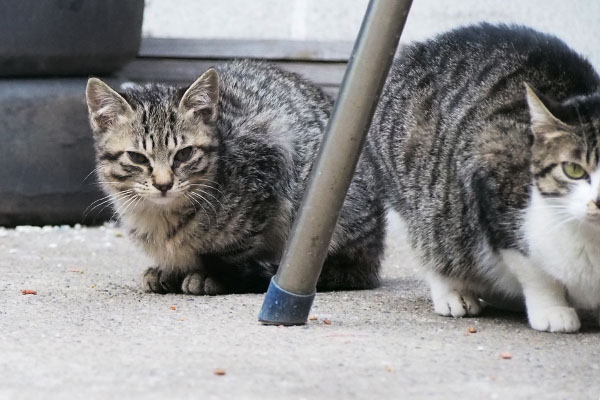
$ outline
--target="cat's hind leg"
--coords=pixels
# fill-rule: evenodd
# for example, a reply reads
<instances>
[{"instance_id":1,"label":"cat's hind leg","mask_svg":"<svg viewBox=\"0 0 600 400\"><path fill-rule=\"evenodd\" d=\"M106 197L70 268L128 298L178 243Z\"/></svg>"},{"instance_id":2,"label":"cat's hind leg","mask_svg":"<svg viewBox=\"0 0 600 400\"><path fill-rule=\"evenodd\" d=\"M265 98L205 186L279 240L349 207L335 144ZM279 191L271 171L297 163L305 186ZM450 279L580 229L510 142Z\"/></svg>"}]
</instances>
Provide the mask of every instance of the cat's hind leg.
<instances>
[{"instance_id":1,"label":"cat's hind leg","mask_svg":"<svg viewBox=\"0 0 600 400\"><path fill-rule=\"evenodd\" d=\"M444 276L436 272L430 271L426 276L430 289L435 312L443 316L462 317L479 315L483 308L480 301L476 295L468 289L466 284L460 280Z\"/></svg>"},{"instance_id":2,"label":"cat's hind leg","mask_svg":"<svg viewBox=\"0 0 600 400\"><path fill-rule=\"evenodd\" d=\"M379 249L376 247L366 246L364 247L353 247L343 249L327 256L320 276L317 285L318 291L349 290L355 290L372 289L379 286L379 271L383 249Z\"/></svg>"},{"instance_id":3,"label":"cat's hind leg","mask_svg":"<svg viewBox=\"0 0 600 400\"><path fill-rule=\"evenodd\" d=\"M372 289L378 287L380 283L379 274L380 267L384 252L385 222L382 210L369 210L366 216L356 220L352 217L346 216L345 224L340 223L336 229L330 248L317 283L317 291L346 290L357 290Z\"/></svg>"}]
</instances>

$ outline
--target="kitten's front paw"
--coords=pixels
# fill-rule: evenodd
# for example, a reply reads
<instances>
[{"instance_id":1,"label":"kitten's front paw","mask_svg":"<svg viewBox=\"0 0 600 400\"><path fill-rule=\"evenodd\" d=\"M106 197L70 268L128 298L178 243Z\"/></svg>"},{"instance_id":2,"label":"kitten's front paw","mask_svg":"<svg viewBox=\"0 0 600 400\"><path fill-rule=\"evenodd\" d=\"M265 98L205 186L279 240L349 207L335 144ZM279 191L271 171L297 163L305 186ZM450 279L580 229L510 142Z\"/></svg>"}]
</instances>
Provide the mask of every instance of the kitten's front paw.
<instances>
[{"instance_id":1,"label":"kitten's front paw","mask_svg":"<svg viewBox=\"0 0 600 400\"><path fill-rule=\"evenodd\" d=\"M170 276L162 271L159 267L151 267L147 269L142 278L142 287L145 292L161 294L171 293L175 293L179 292L177 281L173 276Z\"/></svg>"},{"instance_id":2,"label":"kitten's front paw","mask_svg":"<svg viewBox=\"0 0 600 400\"><path fill-rule=\"evenodd\" d=\"M226 292L224 287L219 283L211 277L205 276L198 272L190 272L184 279L182 285L182 289L183 293L187 294L198 295L214 295L223 294Z\"/></svg>"},{"instance_id":3,"label":"kitten's front paw","mask_svg":"<svg viewBox=\"0 0 600 400\"><path fill-rule=\"evenodd\" d=\"M538 310L528 310L529 321L532 328L539 331L557 332L568 333L577 332L580 327L580 321L575 310L571 307L557 306L549 307Z\"/></svg>"},{"instance_id":4,"label":"kitten's front paw","mask_svg":"<svg viewBox=\"0 0 600 400\"><path fill-rule=\"evenodd\" d=\"M452 290L434 298L433 297L434 308L435 312L443 316L461 317L468 316L475 316L481 313L482 306L478 298L467 292L460 293L456 290Z\"/></svg>"}]
</instances>

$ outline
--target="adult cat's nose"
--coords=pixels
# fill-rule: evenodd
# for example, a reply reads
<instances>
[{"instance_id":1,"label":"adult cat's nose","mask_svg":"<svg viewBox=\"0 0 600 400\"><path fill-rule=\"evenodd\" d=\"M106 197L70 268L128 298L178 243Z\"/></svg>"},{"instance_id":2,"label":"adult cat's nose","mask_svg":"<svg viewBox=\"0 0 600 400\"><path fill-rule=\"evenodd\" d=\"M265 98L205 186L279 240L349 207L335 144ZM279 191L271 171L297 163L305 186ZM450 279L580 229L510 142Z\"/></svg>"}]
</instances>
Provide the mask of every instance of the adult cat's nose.
<instances>
[{"instance_id":1,"label":"adult cat's nose","mask_svg":"<svg viewBox=\"0 0 600 400\"><path fill-rule=\"evenodd\" d=\"M158 190L162 192L163 196L169 190L173 187L173 182L172 180L167 183L153 183L153 186L157 188Z\"/></svg>"}]
</instances>

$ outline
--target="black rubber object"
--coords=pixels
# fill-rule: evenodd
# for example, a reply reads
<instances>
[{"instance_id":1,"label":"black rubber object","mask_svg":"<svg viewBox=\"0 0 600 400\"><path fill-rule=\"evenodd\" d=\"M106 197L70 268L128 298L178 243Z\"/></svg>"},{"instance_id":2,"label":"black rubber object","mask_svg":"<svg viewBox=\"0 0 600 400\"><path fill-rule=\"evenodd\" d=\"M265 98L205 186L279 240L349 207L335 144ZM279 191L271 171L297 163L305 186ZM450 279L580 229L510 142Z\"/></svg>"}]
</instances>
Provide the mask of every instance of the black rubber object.
<instances>
[{"instance_id":1,"label":"black rubber object","mask_svg":"<svg viewBox=\"0 0 600 400\"><path fill-rule=\"evenodd\" d=\"M31 76L98 75L107 74L118 69L137 55L140 43L144 4L144 0L0 0L0 77L19 76Z\"/></svg>"},{"instance_id":2,"label":"black rubber object","mask_svg":"<svg viewBox=\"0 0 600 400\"><path fill-rule=\"evenodd\" d=\"M99 223L106 219L108 207L103 214L97 216L97 209L84 219L83 212L88 205L102 196L93 174L84 181L85 177L95 168L92 132L88 122L85 89L87 79L83 78L37 79L0 80L0 156L0 226L88 223Z\"/></svg>"}]
</instances>

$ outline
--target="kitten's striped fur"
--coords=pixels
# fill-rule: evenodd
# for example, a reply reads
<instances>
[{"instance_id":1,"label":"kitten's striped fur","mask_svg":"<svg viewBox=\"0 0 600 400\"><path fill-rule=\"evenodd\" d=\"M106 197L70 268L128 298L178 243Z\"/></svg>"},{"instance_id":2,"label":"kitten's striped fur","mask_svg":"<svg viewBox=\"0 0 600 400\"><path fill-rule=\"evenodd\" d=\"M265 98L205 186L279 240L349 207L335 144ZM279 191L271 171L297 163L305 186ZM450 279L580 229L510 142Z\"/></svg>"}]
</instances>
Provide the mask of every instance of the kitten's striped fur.
<instances>
[{"instance_id":1,"label":"kitten's striped fur","mask_svg":"<svg viewBox=\"0 0 600 400\"><path fill-rule=\"evenodd\" d=\"M332 107L332 100L319 89L299 77L268 64L239 61L217 67L205 73L187 91L160 84L129 88L121 97L99 81L91 80L87 92L91 123L95 133L99 179L107 193L112 194L116 210L132 237L156 262L157 266L149 269L144 278L144 289L154 292L182 292L196 294L209 294L266 290L270 276L274 274ZM378 284L378 271L383 248L384 224L382 206L376 195L372 168L362 159L343 208L318 287L322 289L353 289L372 288ZM129 152L139 153L149 161L146 165L134 162ZM191 146L193 150L189 160L178 162L176 157L184 158L181 152ZM174 185L163 194L158 188L170 185Z\"/></svg>"}]
</instances>

